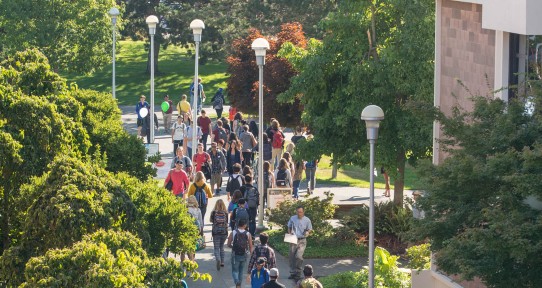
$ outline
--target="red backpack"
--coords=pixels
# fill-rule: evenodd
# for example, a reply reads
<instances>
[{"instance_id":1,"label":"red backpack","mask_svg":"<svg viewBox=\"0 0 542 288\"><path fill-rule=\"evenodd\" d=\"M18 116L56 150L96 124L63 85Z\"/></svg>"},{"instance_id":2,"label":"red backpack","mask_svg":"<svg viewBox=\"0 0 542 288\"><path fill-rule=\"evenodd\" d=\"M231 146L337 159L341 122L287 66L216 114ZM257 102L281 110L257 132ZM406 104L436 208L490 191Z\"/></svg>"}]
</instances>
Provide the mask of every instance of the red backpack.
<instances>
[{"instance_id":1,"label":"red backpack","mask_svg":"<svg viewBox=\"0 0 542 288\"><path fill-rule=\"evenodd\" d=\"M275 148L282 148L284 140L284 137L281 131L280 130L276 130L273 135L272 147Z\"/></svg>"}]
</instances>

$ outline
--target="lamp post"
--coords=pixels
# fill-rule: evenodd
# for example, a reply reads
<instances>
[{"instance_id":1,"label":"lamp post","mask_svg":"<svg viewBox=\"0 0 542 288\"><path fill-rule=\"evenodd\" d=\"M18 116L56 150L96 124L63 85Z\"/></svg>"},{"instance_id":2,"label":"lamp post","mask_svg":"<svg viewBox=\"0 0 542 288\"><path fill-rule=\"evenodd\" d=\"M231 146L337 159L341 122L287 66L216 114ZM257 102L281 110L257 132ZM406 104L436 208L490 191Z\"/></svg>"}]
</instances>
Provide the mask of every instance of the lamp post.
<instances>
[{"instance_id":1,"label":"lamp post","mask_svg":"<svg viewBox=\"0 0 542 288\"><path fill-rule=\"evenodd\" d=\"M370 194L369 237L369 288L374 288L374 172L374 164L375 144L378 137L379 124L384 118L384 113L382 109L375 105L369 105L363 109L361 116L361 120L364 120L366 124L367 134L367 138L370 144Z\"/></svg>"},{"instance_id":2,"label":"lamp post","mask_svg":"<svg viewBox=\"0 0 542 288\"><path fill-rule=\"evenodd\" d=\"M190 24L190 29L192 29L195 43L195 63L194 88L192 103L192 139L192 153L191 157L194 155L197 144L197 103L199 96L199 85L198 81L199 73L198 69L199 63L199 46L201 39L202 32L205 27L204 22L199 19L194 19Z\"/></svg>"},{"instance_id":3,"label":"lamp post","mask_svg":"<svg viewBox=\"0 0 542 288\"><path fill-rule=\"evenodd\" d=\"M154 143L154 124L155 126L154 119L154 36L156 32L156 28L158 21L158 17L151 15L146 18L146 23L148 24L150 37L151 37L150 48L150 54L151 52L150 59L150 88L150 112L149 110L150 116L150 139L151 143Z\"/></svg>"},{"instance_id":4,"label":"lamp post","mask_svg":"<svg viewBox=\"0 0 542 288\"><path fill-rule=\"evenodd\" d=\"M116 97L116 85L115 81L116 73L115 67L116 55L116 27L117 17L120 13L118 9L114 7L108 11L112 21L112 53L112 95L114 100Z\"/></svg>"},{"instance_id":5,"label":"lamp post","mask_svg":"<svg viewBox=\"0 0 542 288\"><path fill-rule=\"evenodd\" d=\"M256 58L256 62L258 66L259 70L259 130L258 134L259 144L258 175L258 190L260 193L258 217L258 223L257 228L261 230L264 229L263 221L264 207L264 203L263 196L264 198L263 163L263 116L264 118L263 109L263 68L265 64L265 60L266 50L269 49L269 44L267 40L263 38L256 38L252 44L252 48L255 52Z\"/></svg>"}]
</instances>

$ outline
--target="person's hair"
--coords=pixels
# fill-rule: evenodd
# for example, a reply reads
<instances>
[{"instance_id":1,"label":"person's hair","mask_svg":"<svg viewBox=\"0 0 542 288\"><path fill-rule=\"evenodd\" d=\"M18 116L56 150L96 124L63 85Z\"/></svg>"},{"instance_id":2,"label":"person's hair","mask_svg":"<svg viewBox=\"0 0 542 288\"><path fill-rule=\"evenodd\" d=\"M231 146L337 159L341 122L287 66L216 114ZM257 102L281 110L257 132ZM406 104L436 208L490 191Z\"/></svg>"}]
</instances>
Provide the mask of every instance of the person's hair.
<instances>
[{"instance_id":1,"label":"person's hair","mask_svg":"<svg viewBox=\"0 0 542 288\"><path fill-rule=\"evenodd\" d=\"M286 153L292 154L295 148L295 144L291 142L286 146Z\"/></svg>"},{"instance_id":2,"label":"person's hair","mask_svg":"<svg viewBox=\"0 0 542 288\"><path fill-rule=\"evenodd\" d=\"M237 112L234 117L234 120L239 120L237 121L243 120L243 116L241 112Z\"/></svg>"},{"instance_id":3,"label":"person's hair","mask_svg":"<svg viewBox=\"0 0 542 288\"><path fill-rule=\"evenodd\" d=\"M177 119L184 119L183 115L178 115Z\"/></svg>"},{"instance_id":4,"label":"person's hair","mask_svg":"<svg viewBox=\"0 0 542 288\"><path fill-rule=\"evenodd\" d=\"M224 117L222 117L221 120L225 126L226 125L229 124L229 119L228 119Z\"/></svg>"},{"instance_id":5,"label":"person's hair","mask_svg":"<svg viewBox=\"0 0 542 288\"><path fill-rule=\"evenodd\" d=\"M237 226L239 227L243 227L247 225L247 221L244 219L240 219Z\"/></svg>"},{"instance_id":6,"label":"person's hair","mask_svg":"<svg viewBox=\"0 0 542 288\"><path fill-rule=\"evenodd\" d=\"M296 162L295 163L295 170L298 171L302 169L303 163L302 161L298 161Z\"/></svg>"},{"instance_id":7,"label":"person's hair","mask_svg":"<svg viewBox=\"0 0 542 288\"><path fill-rule=\"evenodd\" d=\"M265 161L263 164L263 167L264 173L265 171L270 172L270 170L271 166L269 161Z\"/></svg>"},{"instance_id":8,"label":"person's hair","mask_svg":"<svg viewBox=\"0 0 542 288\"><path fill-rule=\"evenodd\" d=\"M238 163L237 163L233 165L233 172L235 173L239 173L241 170L241 165Z\"/></svg>"},{"instance_id":9,"label":"person's hair","mask_svg":"<svg viewBox=\"0 0 542 288\"><path fill-rule=\"evenodd\" d=\"M298 133L302 133L302 127L300 126L296 126L295 131Z\"/></svg>"},{"instance_id":10,"label":"person's hair","mask_svg":"<svg viewBox=\"0 0 542 288\"><path fill-rule=\"evenodd\" d=\"M187 206L189 207L193 207L197 208L199 207L196 197L193 195L192 195L187 198Z\"/></svg>"},{"instance_id":11,"label":"person's hair","mask_svg":"<svg viewBox=\"0 0 542 288\"><path fill-rule=\"evenodd\" d=\"M223 146L224 146L224 140L223 139L219 139L217 142L217 144L219 144Z\"/></svg>"},{"instance_id":12,"label":"person's hair","mask_svg":"<svg viewBox=\"0 0 542 288\"><path fill-rule=\"evenodd\" d=\"M303 271L304 276L312 277L313 273L313 267L310 265L305 265Z\"/></svg>"},{"instance_id":13,"label":"person's hair","mask_svg":"<svg viewBox=\"0 0 542 288\"><path fill-rule=\"evenodd\" d=\"M237 203L240 205L242 205L246 203L246 201L242 196L238 201Z\"/></svg>"},{"instance_id":14,"label":"person's hair","mask_svg":"<svg viewBox=\"0 0 542 288\"><path fill-rule=\"evenodd\" d=\"M269 138L267 134L265 133L263 133L263 143L265 144L269 144L270 140L269 142Z\"/></svg>"},{"instance_id":15,"label":"person's hair","mask_svg":"<svg viewBox=\"0 0 542 288\"><path fill-rule=\"evenodd\" d=\"M300 205L299 205L297 206L296 207L296 211L299 209L303 209L304 212L304 206Z\"/></svg>"},{"instance_id":16,"label":"person's hair","mask_svg":"<svg viewBox=\"0 0 542 288\"><path fill-rule=\"evenodd\" d=\"M273 120L271 123L271 127L274 129L278 130L280 126L279 122L277 120Z\"/></svg>"},{"instance_id":17,"label":"person's hair","mask_svg":"<svg viewBox=\"0 0 542 288\"><path fill-rule=\"evenodd\" d=\"M288 152L284 152L282 156L282 158L286 159L288 163L289 162L292 160L291 154Z\"/></svg>"},{"instance_id":18,"label":"person's hair","mask_svg":"<svg viewBox=\"0 0 542 288\"><path fill-rule=\"evenodd\" d=\"M238 138L236 134L237 133L231 132L228 138L228 141L238 141Z\"/></svg>"},{"instance_id":19,"label":"person's hair","mask_svg":"<svg viewBox=\"0 0 542 288\"><path fill-rule=\"evenodd\" d=\"M250 120L249 127L249 131L254 134L256 135L259 132L258 127L255 121L253 119L251 122Z\"/></svg>"},{"instance_id":20,"label":"person's hair","mask_svg":"<svg viewBox=\"0 0 542 288\"><path fill-rule=\"evenodd\" d=\"M178 152L179 151L183 151L183 149L182 145L179 145L176 150Z\"/></svg>"},{"instance_id":21,"label":"person's hair","mask_svg":"<svg viewBox=\"0 0 542 288\"><path fill-rule=\"evenodd\" d=\"M181 98L182 100L186 100L187 99L187 95L186 94L182 94Z\"/></svg>"},{"instance_id":22,"label":"person's hair","mask_svg":"<svg viewBox=\"0 0 542 288\"><path fill-rule=\"evenodd\" d=\"M223 122L221 120L217 120L216 124L217 124L218 127L222 127L223 126Z\"/></svg>"},{"instance_id":23,"label":"person's hair","mask_svg":"<svg viewBox=\"0 0 542 288\"><path fill-rule=\"evenodd\" d=\"M252 168L250 166L246 165L247 166L243 167L243 175L252 175L253 173Z\"/></svg>"},{"instance_id":24,"label":"person's hair","mask_svg":"<svg viewBox=\"0 0 542 288\"><path fill-rule=\"evenodd\" d=\"M263 232L264 233L260 233L259 237L261 244L262 245L266 245L268 243L269 235L268 237L267 233Z\"/></svg>"},{"instance_id":25,"label":"person's hair","mask_svg":"<svg viewBox=\"0 0 542 288\"><path fill-rule=\"evenodd\" d=\"M245 132L249 132L249 126L245 124L243 125L243 129Z\"/></svg>"},{"instance_id":26,"label":"person's hair","mask_svg":"<svg viewBox=\"0 0 542 288\"><path fill-rule=\"evenodd\" d=\"M253 179L252 180L252 175L250 174L246 174L245 177L245 182L248 183L252 183ZM247 167L249 166L244 166Z\"/></svg>"},{"instance_id":27,"label":"person's hair","mask_svg":"<svg viewBox=\"0 0 542 288\"><path fill-rule=\"evenodd\" d=\"M169 95L167 94L163 97L165 98L169 98Z\"/></svg>"},{"instance_id":28,"label":"person's hair","mask_svg":"<svg viewBox=\"0 0 542 288\"><path fill-rule=\"evenodd\" d=\"M289 168L288 161L286 159L282 158L281 158L279 162L278 170L285 170Z\"/></svg>"},{"instance_id":29,"label":"person's hair","mask_svg":"<svg viewBox=\"0 0 542 288\"><path fill-rule=\"evenodd\" d=\"M230 150L233 144L235 144L234 150L235 149L237 151L241 150L241 144L238 142L240 141L234 140L232 142L231 140L230 146Z\"/></svg>"},{"instance_id":30,"label":"person's hair","mask_svg":"<svg viewBox=\"0 0 542 288\"><path fill-rule=\"evenodd\" d=\"M203 108L200 113L202 114L206 114L206 112Z\"/></svg>"},{"instance_id":31,"label":"person's hair","mask_svg":"<svg viewBox=\"0 0 542 288\"><path fill-rule=\"evenodd\" d=\"M191 117L187 117L185 120L187 121L188 125L190 125L192 121L191 122Z\"/></svg>"},{"instance_id":32,"label":"person's hair","mask_svg":"<svg viewBox=\"0 0 542 288\"><path fill-rule=\"evenodd\" d=\"M196 183L202 180L206 181L205 180L205 177L202 171L198 171L195 176L194 182L196 182Z\"/></svg>"},{"instance_id":33,"label":"person's hair","mask_svg":"<svg viewBox=\"0 0 542 288\"><path fill-rule=\"evenodd\" d=\"M141 98L146 99L146 96L144 95L140 95L140 100Z\"/></svg>"},{"instance_id":34,"label":"person's hair","mask_svg":"<svg viewBox=\"0 0 542 288\"><path fill-rule=\"evenodd\" d=\"M273 123L271 122L276 121L276 119L274 118L270 118L270 123Z\"/></svg>"},{"instance_id":35,"label":"person's hair","mask_svg":"<svg viewBox=\"0 0 542 288\"><path fill-rule=\"evenodd\" d=\"M233 203L237 203L239 200L239 199L243 198L243 193L239 190L235 190L233 194L231 202Z\"/></svg>"},{"instance_id":36,"label":"person's hair","mask_svg":"<svg viewBox=\"0 0 542 288\"><path fill-rule=\"evenodd\" d=\"M215 204L214 211L227 211L227 208L226 207L223 199L218 199Z\"/></svg>"}]
</instances>

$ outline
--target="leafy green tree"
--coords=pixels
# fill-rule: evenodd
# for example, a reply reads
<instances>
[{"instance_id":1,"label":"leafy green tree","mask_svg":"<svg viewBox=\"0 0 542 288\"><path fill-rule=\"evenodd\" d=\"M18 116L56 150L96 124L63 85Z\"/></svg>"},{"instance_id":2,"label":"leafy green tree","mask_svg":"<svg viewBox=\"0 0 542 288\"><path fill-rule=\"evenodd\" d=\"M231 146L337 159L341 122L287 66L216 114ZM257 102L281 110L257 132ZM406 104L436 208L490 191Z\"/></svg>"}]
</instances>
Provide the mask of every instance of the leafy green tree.
<instances>
[{"instance_id":1,"label":"leafy green tree","mask_svg":"<svg viewBox=\"0 0 542 288\"><path fill-rule=\"evenodd\" d=\"M1 50L9 54L29 48L39 48L54 64L54 69L78 72L90 72L110 62L112 45L111 32L111 20L107 12L115 4L110 0L79 0L75 1L58 0L54 1L0 1L0 11L10 11L0 15L0 42L3 46Z\"/></svg>"},{"instance_id":2,"label":"leafy green tree","mask_svg":"<svg viewBox=\"0 0 542 288\"><path fill-rule=\"evenodd\" d=\"M438 166L428 165L421 171L426 183L426 195L420 199L418 204L425 213L425 218L415 225L412 234L420 238L429 237L439 269L451 274L459 274L466 279L480 277L488 287L511 287L519 284L523 287L538 287L542 281L542 261L539 256L542 252L542 212L539 205L542 198L542 124L540 116L540 106L536 104L534 114L527 113L522 100L512 100L508 103L483 97L474 97L474 107L472 113L456 109L448 118L442 114L439 118L444 136L440 147L450 155ZM541 95L537 93L535 102L540 103Z\"/></svg>"},{"instance_id":3,"label":"leafy green tree","mask_svg":"<svg viewBox=\"0 0 542 288\"><path fill-rule=\"evenodd\" d=\"M370 1L341 1L338 12L330 14L322 24L325 35L321 43L310 41L307 49L302 50L285 45L279 55L288 59L299 75L293 78L289 90L279 96L279 101L290 103L300 100L304 108L302 120L314 134L313 140L299 146L300 153L309 159L319 158L323 154L333 154L338 163L351 163L366 166L369 161L365 125L360 119L361 112L366 105L375 104L383 108L386 118L381 123L377 148L377 165L385 167L395 181L394 202L401 206L403 199L404 173L407 160L414 164L417 159L430 156L432 141L432 97L434 25L434 3L428 0L417 1L395 0L390 1L374 0Z\"/></svg>"}]
</instances>

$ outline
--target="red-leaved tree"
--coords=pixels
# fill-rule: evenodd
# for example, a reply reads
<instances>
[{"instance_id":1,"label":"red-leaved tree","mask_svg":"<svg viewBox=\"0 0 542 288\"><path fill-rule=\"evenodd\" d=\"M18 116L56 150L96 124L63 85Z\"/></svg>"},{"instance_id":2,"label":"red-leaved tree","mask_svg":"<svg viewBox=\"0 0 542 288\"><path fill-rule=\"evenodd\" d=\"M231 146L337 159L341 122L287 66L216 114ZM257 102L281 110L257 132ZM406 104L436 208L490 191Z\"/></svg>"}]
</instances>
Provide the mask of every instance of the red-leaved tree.
<instances>
[{"instance_id":1,"label":"red-leaved tree","mask_svg":"<svg viewBox=\"0 0 542 288\"><path fill-rule=\"evenodd\" d=\"M274 36L265 37L256 29L250 29L248 37L235 40L233 44L233 54L227 58L228 65L228 72L230 76L227 87L229 100L242 113L258 114L258 69L254 52L251 48L252 41L263 36L269 41L270 48L266 54L266 62L264 68L264 122L273 117L278 119L282 126L295 126L300 122L302 109L301 103L297 100L290 104L282 104L277 102L277 96L289 88L291 78L297 73L286 59L275 56L283 43L290 42L296 46L305 48L307 42L301 24L295 23L282 24L280 33Z\"/></svg>"}]
</instances>

